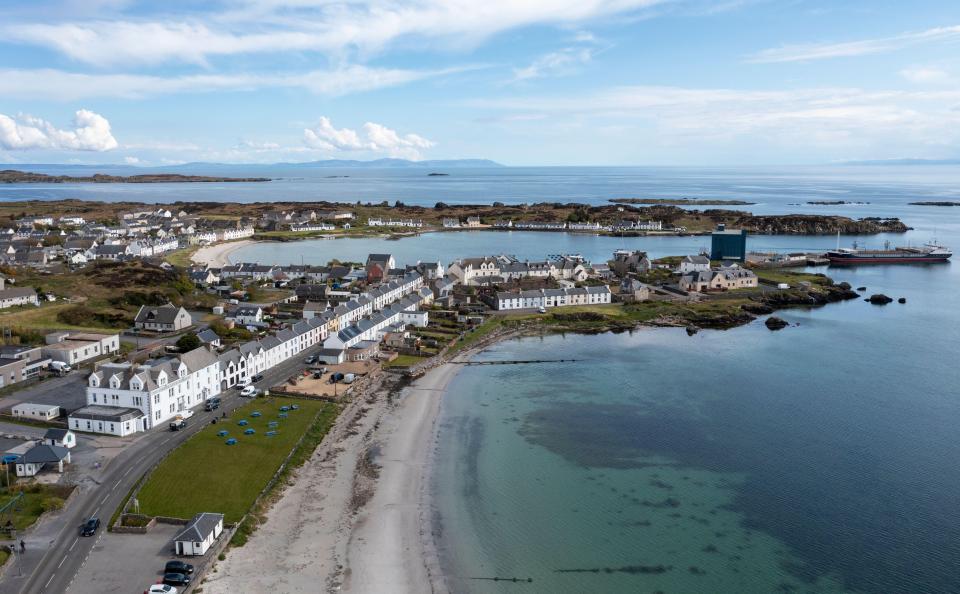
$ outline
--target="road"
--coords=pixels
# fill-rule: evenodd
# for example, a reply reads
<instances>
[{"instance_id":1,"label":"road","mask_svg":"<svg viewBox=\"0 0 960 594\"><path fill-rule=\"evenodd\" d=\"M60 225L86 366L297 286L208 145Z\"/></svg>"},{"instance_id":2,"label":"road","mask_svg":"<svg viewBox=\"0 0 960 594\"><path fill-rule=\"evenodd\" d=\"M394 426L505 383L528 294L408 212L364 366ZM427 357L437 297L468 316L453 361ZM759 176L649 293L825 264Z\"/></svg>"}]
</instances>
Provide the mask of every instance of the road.
<instances>
[{"instance_id":1,"label":"road","mask_svg":"<svg viewBox=\"0 0 960 594\"><path fill-rule=\"evenodd\" d=\"M231 411L249 400L238 396L234 388L221 395L223 404L220 410L210 412L198 411L190 420L187 428L179 432L170 432L158 428L132 443L108 463L104 476L96 487L80 492L57 519L58 530L41 556L25 555L21 567L10 567L0 583L0 594L13 593L22 594L61 593L66 592L78 571L92 551L100 536L82 538L78 536L80 525L89 517L99 517L102 522L101 531L107 529L107 523L126 495L140 478L177 446L223 413ZM265 373L263 380L256 385L261 388L276 385L306 368L303 358L321 347L315 347L299 354ZM32 554L33 547L42 546L42 541L34 543L28 536ZM21 563L20 559L11 559L11 563ZM17 575L20 568L23 576Z\"/></svg>"}]
</instances>

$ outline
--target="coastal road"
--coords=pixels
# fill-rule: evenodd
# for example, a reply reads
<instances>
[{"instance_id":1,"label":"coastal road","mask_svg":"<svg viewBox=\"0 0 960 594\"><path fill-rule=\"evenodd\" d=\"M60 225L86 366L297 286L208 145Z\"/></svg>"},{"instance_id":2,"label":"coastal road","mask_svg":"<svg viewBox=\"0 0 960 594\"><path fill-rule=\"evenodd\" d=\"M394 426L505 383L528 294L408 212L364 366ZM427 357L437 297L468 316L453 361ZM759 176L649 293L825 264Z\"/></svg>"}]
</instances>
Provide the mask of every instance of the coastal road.
<instances>
[{"instance_id":1,"label":"coastal road","mask_svg":"<svg viewBox=\"0 0 960 594\"><path fill-rule=\"evenodd\" d=\"M62 593L67 591L77 572L89 556L100 537L100 533L93 537L79 538L79 527L89 517L99 517L102 523L101 530L106 530L111 517L126 495L139 479L178 445L218 417L248 402L233 389L222 394L222 408L211 412L197 411L184 431L172 432L157 428L133 443L111 461L103 478L95 488L78 493L77 497L56 520L59 530L38 559L25 556L22 567L10 567L0 585L0 594L21 594ZM321 347L315 347L302 352L265 373L258 387L270 387L307 368L302 359ZM42 547L43 542L33 542L28 535L29 548ZM21 563L19 559L10 562Z\"/></svg>"}]
</instances>

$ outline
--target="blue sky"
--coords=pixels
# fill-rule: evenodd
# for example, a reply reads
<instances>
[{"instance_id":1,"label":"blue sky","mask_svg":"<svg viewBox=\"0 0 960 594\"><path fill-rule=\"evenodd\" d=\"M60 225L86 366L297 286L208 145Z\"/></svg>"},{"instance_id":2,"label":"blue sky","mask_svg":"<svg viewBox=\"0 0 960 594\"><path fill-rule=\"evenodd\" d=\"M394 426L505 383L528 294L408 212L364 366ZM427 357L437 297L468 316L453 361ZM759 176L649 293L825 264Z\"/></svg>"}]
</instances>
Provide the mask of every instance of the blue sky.
<instances>
[{"instance_id":1,"label":"blue sky","mask_svg":"<svg viewBox=\"0 0 960 594\"><path fill-rule=\"evenodd\" d=\"M956 1L682 0L266 0L140 2L134 0L10 0L0 5L0 163L127 163L152 166L194 161L243 162L306 161L331 158L369 159L390 156L418 159L488 158L512 165L731 165L828 163L847 159L960 158L960 6Z\"/></svg>"}]
</instances>

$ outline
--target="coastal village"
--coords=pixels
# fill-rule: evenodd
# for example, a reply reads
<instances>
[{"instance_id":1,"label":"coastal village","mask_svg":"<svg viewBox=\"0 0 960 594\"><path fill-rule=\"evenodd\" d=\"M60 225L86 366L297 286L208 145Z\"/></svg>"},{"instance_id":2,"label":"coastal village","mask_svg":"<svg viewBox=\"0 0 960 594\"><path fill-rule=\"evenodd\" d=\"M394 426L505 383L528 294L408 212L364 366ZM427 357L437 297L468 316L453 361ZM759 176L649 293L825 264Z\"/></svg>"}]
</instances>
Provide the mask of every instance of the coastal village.
<instances>
[{"instance_id":1,"label":"coastal village","mask_svg":"<svg viewBox=\"0 0 960 594\"><path fill-rule=\"evenodd\" d=\"M89 221L80 215L22 216L3 232L0 301L4 343L0 348L0 424L6 476L0 514L23 497L45 501L32 517L6 527L11 539L28 538L41 515L48 527L83 519L87 532L107 531L106 549L76 568L79 579L104 587L150 585L157 564L176 556L167 584L198 588L227 549L241 547L256 526L292 456L303 463L328 431L347 431L372 405L377 394L504 336L533 332L622 330L645 324L686 327L687 332L740 325L783 306L812 305L859 296L847 286L833 286L826 276L790 272L787 268L817 260L817 254L750 254L746 247L747 231L718 225L711 233L711 251L654 259L645 252L620 248L600 263L576 254L549 255L535 261L496 252L440 261L399 262L389 253L370 253L364 262L330 262L325 265L206 261L202 255L250 238L346 231L356 227L422 231L422 220L372 217L361 221L352 210L279 210L237 219L196 216L184 210L160 208L120 213L112 221ZM685 233L685 229L638 217L613 223L488 220L472 217L442 219L443 230L499 229L577 232ZM22 545L6 551L8 565L39 566L47 561ZM104 571L117 557L143 570L106 578ZM116 452L117 447L145 453L138 459ZM262 464L260 472L249 475L249 464ZM188 469L208 467L202 478ZM243 489L231 482L243 474Z\"/></svg>"}]
</instances>

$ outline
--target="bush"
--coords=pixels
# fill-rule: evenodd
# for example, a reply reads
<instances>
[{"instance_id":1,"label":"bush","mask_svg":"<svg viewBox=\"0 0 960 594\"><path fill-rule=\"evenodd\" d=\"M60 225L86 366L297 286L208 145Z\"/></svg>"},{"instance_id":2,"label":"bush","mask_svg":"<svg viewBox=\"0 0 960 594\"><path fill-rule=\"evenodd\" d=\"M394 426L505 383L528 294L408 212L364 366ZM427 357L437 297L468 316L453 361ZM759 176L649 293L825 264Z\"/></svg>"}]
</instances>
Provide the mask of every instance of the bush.
<instances>
[{"instance_id":1,"label":"bush","mask_svg":"<svg viewBox=\"0 0 960 594\"><path fill-rule=\"evenodd\" d=\"M177 348L182 352L190 351L201 346L202 342L199 338L196 333L187 333L179 338L176 343Z\"/></svg>"}]
</instances>

